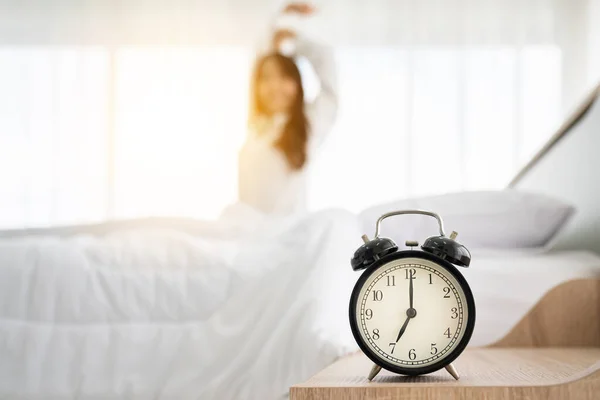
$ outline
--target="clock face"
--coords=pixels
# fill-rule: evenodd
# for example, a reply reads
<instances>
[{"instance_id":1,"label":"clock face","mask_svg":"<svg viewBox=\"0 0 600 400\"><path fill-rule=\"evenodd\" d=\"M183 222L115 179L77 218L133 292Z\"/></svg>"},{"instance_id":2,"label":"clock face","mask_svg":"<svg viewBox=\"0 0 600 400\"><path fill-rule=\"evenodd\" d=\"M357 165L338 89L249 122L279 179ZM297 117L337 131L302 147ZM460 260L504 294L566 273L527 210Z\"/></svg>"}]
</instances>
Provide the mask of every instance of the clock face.
<instances>
[{"instance_id":1,"label":"clock face","mask_svg":"<svg viewBox=\"0 0 600 400\"><path fill-rule=\"evenodd\" d=\"M392 256L390 261L385 262L366 272L367 276L361 277L355 288L351 303L351 320L355 337L367 355L379 364L399 373L425 373L434 371L448 364L463 350L473 331L475 313L472 295L464 279L458 272L450 272L455 268L450 265L444 267L430 258L412 257L399 258Z\"/></svg>"}]
</instances>

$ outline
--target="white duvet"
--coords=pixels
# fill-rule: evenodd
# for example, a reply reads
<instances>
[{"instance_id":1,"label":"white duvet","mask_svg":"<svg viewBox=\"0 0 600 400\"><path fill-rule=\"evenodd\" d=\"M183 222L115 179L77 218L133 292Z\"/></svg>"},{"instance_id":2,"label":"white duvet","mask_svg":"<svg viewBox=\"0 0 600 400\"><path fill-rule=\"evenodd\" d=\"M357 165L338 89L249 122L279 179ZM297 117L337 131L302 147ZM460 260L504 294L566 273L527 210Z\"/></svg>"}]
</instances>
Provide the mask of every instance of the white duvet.
<instances>
[{"instance_id":1,"label":"white duvet","mask_svg":"<svg viewBox=\"0 0 600 400\"><path fill-rule=\"evenodd\" d=\"M299 220L251 222L248 215L240 216L239 209L218 225L201 227L202 235L191 234L188 225L184 230L175 228L115 229L100 235L80 235L60 237L34 236L0 240L0 398L80 398L273 399L285 395L290 385L306 379L349 349L352 342L347 320L347 303L354 278L348 259L361 241L355 215L339 211L322 212Z\"/></svg>"}]
</instances>

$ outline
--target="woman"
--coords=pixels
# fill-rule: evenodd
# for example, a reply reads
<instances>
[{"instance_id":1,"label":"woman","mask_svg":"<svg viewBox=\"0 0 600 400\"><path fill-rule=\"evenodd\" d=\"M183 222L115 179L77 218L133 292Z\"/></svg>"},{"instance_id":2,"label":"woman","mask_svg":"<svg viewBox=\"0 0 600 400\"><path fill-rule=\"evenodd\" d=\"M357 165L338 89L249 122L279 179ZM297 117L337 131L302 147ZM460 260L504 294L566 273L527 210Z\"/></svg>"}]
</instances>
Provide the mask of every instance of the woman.
<instances>
[{"instance_id":1,"label":"woman","mask_svg":"<svg viewBox=\"0 0 600 400\"><path fill-rule=\"evenodd\" d=\"M279 30L273 36L273 46L275 50L259 58L256 64L252 79L250 111L248 124L249 130L247 139L240 153L239 168L239 195L241 201L265 213L285 215L301 212L306 209L306 171L318 145L333 124L337 107L335 77L335 69L332 52L328 49L305 39L288 30ZM281 45L288 40L295 40L296 56L304 56L311 64L320 80L321 92L312 104L305 104L301 75L293 59L278 52ZM290 4L282 12L309 15L315 10L307 4Z\"/></svg>"}]
</instances>

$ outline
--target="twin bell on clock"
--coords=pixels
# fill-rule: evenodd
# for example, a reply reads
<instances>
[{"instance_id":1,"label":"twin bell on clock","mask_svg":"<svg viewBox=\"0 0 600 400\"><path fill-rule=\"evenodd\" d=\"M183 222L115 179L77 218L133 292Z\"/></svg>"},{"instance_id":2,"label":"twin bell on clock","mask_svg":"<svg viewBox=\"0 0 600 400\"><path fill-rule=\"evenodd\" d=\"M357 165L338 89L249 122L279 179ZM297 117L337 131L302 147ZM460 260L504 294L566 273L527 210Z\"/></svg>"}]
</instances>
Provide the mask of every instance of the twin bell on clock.
<instances>
[{"instance_id":1,"label":"twin bell on clock","mask_svg":"<svg viewBox=\"0 0 600 400\"><path fill-rule=\"evenodd\" d=\"M426 374L444 368L457 380L459 375L452 363L463 351L471 338L475 322L475 303L470 287L465 279L455 266L468 267L472 258L466 247L456 241L457 232L446 236L442 219L437 213L419 210L404 210L384 214L376 221L375 236L371 241L366 235L362 236L364 243L355 253L350 262L354 271L364 270L354 287L350 300L349 315L352 332L360 348L374 363L367 379L372 380L382 368L399 374L410 375ZM392 239L379 236L381 222L388 217L407 214L418 214L435 218L439 226L439 235L428 237L417 251L419 243L415 241L405 241L410 250L400 250Z\"/></svg>"}]
</instances>

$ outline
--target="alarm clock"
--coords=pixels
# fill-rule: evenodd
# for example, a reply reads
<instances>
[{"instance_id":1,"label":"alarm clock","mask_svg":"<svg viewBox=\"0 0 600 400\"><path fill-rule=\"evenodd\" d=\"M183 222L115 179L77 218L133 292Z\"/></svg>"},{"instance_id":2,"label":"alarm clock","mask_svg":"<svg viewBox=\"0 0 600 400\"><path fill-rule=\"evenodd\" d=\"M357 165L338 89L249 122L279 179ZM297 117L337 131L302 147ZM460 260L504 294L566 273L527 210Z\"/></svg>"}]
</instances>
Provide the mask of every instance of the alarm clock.
<instances>
[{"instance_id":1,"label":"alarm clock","mask_svg":"<svg viewBox=\"0 0 600 400\"><path fill-rule=\"evenodd\" d=\"M367 379L372 380L382 368L395 373L406 375L422 375L444 368L456 379L460 379L458 373L451 363L458 357L468 344L474 328L476 312L474 299L468 283L456 267L469 267L471 256L467 248L456 241L457 232L446 236L442 219L437 213L419 210L404 210L384 214L376 221L375 236L371 241L366 235L362 236L364 243L354 254L350 264L354 271L364 270L352 291L349 308L349 319L353 335L363 353L375 363ZM426 238L419 251L417 241L406 241L407 250L399 251L394 240L379 236L381 222L386 218L406 214L426 215L437 219L440 235Z\"/></svg>"}]
</instances>

